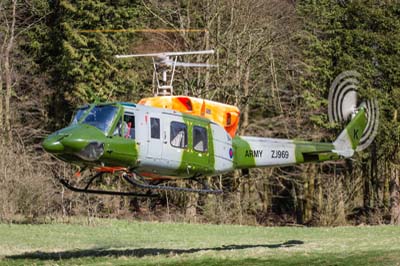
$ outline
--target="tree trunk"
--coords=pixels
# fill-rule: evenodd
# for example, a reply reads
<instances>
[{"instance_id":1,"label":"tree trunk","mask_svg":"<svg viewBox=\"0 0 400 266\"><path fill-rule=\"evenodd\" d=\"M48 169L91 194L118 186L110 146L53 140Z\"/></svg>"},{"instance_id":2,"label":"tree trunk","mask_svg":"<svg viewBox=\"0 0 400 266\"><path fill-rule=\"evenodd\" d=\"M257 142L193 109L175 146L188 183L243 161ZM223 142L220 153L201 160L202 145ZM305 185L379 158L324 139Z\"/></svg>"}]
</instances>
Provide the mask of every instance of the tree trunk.
<instances>
[{"instance_id":1,"label":"tree trunk","mask_svg":"<svg viewBox=\"0 0 400 266\"><path fill-rule=\"evenodd\" d=\"M392 164L390 171L391 176L390 177L390 198L391 218L391 224L399 225L400 223L400 186L399 175L399 171L397 166Z\"/></svg>"},{"instance_id":2,"label":"tree trunk","mask_svg":"<svg viewBox=\"0 0 400 266\"><path fill-rule=\"evenodd\" d=\"M2 59L4 47L4 45L0 51L0 146L3 146L4 144L4 128L3 117L4 119L3 108L4 95L3 88L3 69L2 65L3 63Z\"/></svg>"},{"instance_id":3,"label":"tree trunk","mask_svg":"<svg viewBox=\"0 0 400 266\"><path fill-rule=\"evenodd\" d=\"M314 194L314 189L315 181L314 183L315 174L316 170L314 165L311 165L307 172L309 173L305 176L305 185L304 190L305 194L304 196L305 200L304 209L304 215L303 219L304 223L307 223L311 221L312 217L312 210L314 203L313 204Z\"/></svg>"},{"instance_id":4,"label":"tree trunk","mask_svg":"<svg viewBox=\"0 0 400 266\"><path fill-rule=\"evenodd\" d=\"M296 223L299 224L304 224L304 185L294 183L293 186L293 192L295 205Z\"/></svg>"},{"instance_id":5,"label":"tree trunk","mask_svg":"<svg viewBox=\"0 0 400 266\"><path fill-rule=\"evenodd\" d=\"M363 189L363 208L366 210L367 214L367 216L371 206L370 202L371 196L370 182L370 178L368 170L368 164L366 160L363 160L362 169L362 175L364 180Z\"/></svg>"},{"instance_id":6,"label":"tree trunk","mask_svg":"<svg viewBox=\"0 0 400 266\"><path fill-rule=\"evenodd\" d=\"M186 205L185 215L188 222L196 222L197 214L197 210L199 195L196 193L188 193L188 195Z\"/></svg>"},{"instance_id":7,"label":"tree trunk","mask_svg":"<svg viewBox=\"0 0 400 266\"><path fill-rule=\"evenodd\" d=\"M259 198L260 203L262 211L265 212L269 211L268 210L269 202L269 179L262 176L260 181L261 185L259 189L257 191Z\"/></svg>"},{"instance_id":8,"label":"tree trunk","mask_svg":"<svg viewBox=\"0 0 400 266\"><path fill-rule=\"evenodd\" d=\"M323 192L321 172L321 166L319 166L317 177L317 185L318 201L317 212L321 212L323 204Z\"/></svg>"},{"instance_id":9,"label":"tree trunk","mask_svg":"<svg viewBox=\"0 0 400 266\"><path fill-rule=\"evenodd\" d=\"M12 22L9 29L10 34L4 56L4 72L6 89L5 102L5 128L7 136L7 139L10 143L12 139L11 128L11 114L10 101L12 93L12 68L10 62L10 58L12 50L14 46L14 42L16 17L16 0L13 0L12 11Z\"/></svg>"},{"instance_id":10,"label":"tree trunk","mask_svg":"<svg viewBox=\"0 0 400 266\"><path fill-rule=\"evenodd\" d=\"M390 182L391 176L390 171L390 167L388 162L385 162L384 165L384 184L383 199L383 203L385 207L385 209L389 209L390 207Z\"/></svg>"},{"instance_id":11,"label":"tree trunk","mask_svg":"<svg viewBox=\"0 0 400 266\"><path fill-rule=\"evenodd\" d=\"M248 101L250 85L250 65L249 63L246 67L245 79L243 89L244 87L244 95L246 102L243 113L243 118L241 130L241 134L244 135L244 131L245 131L249 124L249 106Z\"/></svg>"},{"instance_id":12,"label":"tree trunk","mask_svg":"<svg viewBox=\"0 0 400 266\"><path fill-rule=\"evenodd\" d=\"M371 183L372 190L371 191L371 199L370 197L371 203L371 208L375 208L379 206L379 200L380 184L378 178L378 167L377 162L378 162L376 146L375 141L371 146L371 158L370 160L371 164L370 169Z\"/></svg>"},{"instance_id":13,"label":"tree trunk","mask_svg":"<svg viewBox=\"0 0 400 266\"><path fill-rule=\"evenodd\" d=\"M205 74L204 83L204 89L208 97L209 92L210 74L210 69L207 69ZM210 37L209 30L211 27L211 23L208 23L207 27L208 27L206 32L205 33L205 50L209 50L210 48ZM209 57L207 57L206 64L209 64L210 60L209 61ZM201 97L205 97L201 94L200 95ZM210 5L209 2L208 5Z\"/></svg>"},{"instance_id":14,"label":"tree trunk","mask_svg":"<svg viewBox=\"0 0 400 266\"><path fill-rule=\"evenodd\" d=\"M4 60L5 48L7 43L7 39L8 33L4 33L4 34L0 36L3 36L2 44L0 52L0 142L1 146L3 146L5 141L4 118L5 117L4 110L4 106L5 92L3 86L3 77L4 73L3 70ZM0 6L0 11L4 11L2 10Z\"/></svg>"}]
</instances>

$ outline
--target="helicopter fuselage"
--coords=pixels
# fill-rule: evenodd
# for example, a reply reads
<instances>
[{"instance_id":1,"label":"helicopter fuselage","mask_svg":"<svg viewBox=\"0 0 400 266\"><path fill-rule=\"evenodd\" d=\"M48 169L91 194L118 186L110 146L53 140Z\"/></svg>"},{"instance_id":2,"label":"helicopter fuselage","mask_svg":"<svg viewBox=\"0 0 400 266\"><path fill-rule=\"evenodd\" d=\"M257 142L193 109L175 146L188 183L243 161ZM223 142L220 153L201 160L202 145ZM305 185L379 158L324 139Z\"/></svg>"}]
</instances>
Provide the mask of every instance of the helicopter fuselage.
<instances>
[{"instance_id":1,"label":"helicopter fuselage","mask_svg":"<svg viewBox=\"0 0 400 266\"><path fill-rule=\"evenodd\" d=\"M113 169L125 169L138 173L142 176L152 178L179 178L194 177L224 173L237 169L260 167L282 166L308 162L318 162L343 158L352 156L366 126L366 117L365 108L361 107L348 125L335 142L328 143L257 137L231 136L222 126L207 118L167 109L128 103L111 103L107 104L94 104L82 107L77 110L69 126L50 135L43 142L44 149L64 161L84 167Z\"/></svg>"}]
</instances>

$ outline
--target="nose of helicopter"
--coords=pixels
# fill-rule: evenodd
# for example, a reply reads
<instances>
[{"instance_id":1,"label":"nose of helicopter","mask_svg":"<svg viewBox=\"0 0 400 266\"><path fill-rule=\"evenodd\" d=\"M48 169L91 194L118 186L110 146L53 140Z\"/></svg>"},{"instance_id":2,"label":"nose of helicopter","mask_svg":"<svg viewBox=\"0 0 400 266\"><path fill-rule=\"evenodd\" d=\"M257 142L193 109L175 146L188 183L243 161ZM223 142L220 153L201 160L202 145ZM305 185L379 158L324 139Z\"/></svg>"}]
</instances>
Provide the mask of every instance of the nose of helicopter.
<instances>
[{"instance_id":1,"label":"nose of helicopter","mask_svg":"<svg viewBox=\"0 0 400 266\"><path fill-rule=\"evenodd\" d=\"M60 141L60 136L54 135L50 135L43 141L42 146L47 152L52 153L60 153L64 151L64 146Z\"/></svg>"},{"instance_id":2,"label":"nose of helicopter","mask_svg":"<svg viewBox=\"0 0 400 266\"><path fill-rule=\"evenodd\" d=\"M103 133L99 130L91 126L85 125L78 125L76 126L68 127L58 131L50 135L42 142L42 146L47 152L55 154L76 154L87 148L90 143L93 150L94 143L100 145L105 137Z\"/></svg>"},{"instance_id":3,"label":"nose of helicopter","mask_svg":"<svg viewBox=\"0 0 400 266\"><path fill-rule=\"evenodd\" d=\"M43 141L42 146L44 150L57 156L63 157L67 156L72 155L76 156L86 161L92 161L96 160L103 155L104 151L104 147L105 135L98 129L94 127L87 125L77 125L68 127L58 131L50 135Z\"/></svg>"}]
</instances>

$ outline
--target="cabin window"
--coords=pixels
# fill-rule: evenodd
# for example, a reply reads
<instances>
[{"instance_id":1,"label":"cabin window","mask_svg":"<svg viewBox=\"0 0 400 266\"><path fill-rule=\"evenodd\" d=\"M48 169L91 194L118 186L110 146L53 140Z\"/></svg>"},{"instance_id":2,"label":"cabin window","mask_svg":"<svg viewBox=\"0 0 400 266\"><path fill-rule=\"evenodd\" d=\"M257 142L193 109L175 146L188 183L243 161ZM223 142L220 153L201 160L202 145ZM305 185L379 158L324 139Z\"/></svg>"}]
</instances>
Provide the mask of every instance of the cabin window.
<instances>
[{"instance_id":1,"label":"cabin window","mask_svg":"<svg viewBox=\"0 0 400 266\"><path fill-rule=\"evenodd\" d=\"M208 149L208 143L207 132L206 128L197 126L194 126L193 129L193 146L194 150L201 152L206 152Z\"/></svg>"},{"instance_id":2,"label":"cabin window","mask_svg":"<svg viewBox=\"0 0 400 266\"><path fill-rule=\"evenodd\" d=\"M186 148L188 143L187 134L187 127L184 123L178 122L171 122L170 129L170 142L173 147L184 148Z\"/></svg>"},{"instance_id":3,"label":"cabin window","mask_svg":"<svg viewBox=\"0 0 400 266\"><path fill-rule=\"evenodd\" d=\"M135 139L135 116L131 114L124 114L123 129L123 135L125 138L134 139Z\"/></svg>"},{"instance_id":4,"label":"cabin window","mask_svg":"<svg viewBox=\"0 0 400 266\"><path fill-rule=\"evenodd\" d=\"M160 139L160 119L158 118L150 118L151 135L151 138L156 139Z\"/></svg>"}]
</instances>

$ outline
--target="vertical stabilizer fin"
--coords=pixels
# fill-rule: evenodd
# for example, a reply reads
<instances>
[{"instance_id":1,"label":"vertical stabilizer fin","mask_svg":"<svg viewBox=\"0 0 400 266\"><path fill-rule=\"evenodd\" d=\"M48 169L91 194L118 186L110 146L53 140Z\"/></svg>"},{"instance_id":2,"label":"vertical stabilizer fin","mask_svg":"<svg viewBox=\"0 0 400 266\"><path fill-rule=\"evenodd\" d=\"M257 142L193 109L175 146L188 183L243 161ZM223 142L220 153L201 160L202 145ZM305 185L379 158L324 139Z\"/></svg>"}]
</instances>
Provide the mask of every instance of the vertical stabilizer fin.
<instances>
[{"instance_id":1,"label":"vertical stabilizer fin","mask_svg":"<svg viewBox=\"0 0 400 266\"><path fill-rule=\"evenodd\" d=\"M354 117L346 127L340 134L333 144L334 144L335 149L338 153L343 152L341 153L346 153L346 151L352 150L354 152L359 144L362 137L365 129L367 125L367 119L366 110L363 103ZM353 154L349 153L350 157ZM348 155L344 157L349 157Z\"/></svg>"}]
</instances>

